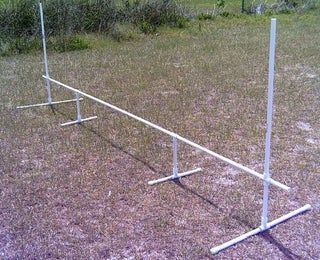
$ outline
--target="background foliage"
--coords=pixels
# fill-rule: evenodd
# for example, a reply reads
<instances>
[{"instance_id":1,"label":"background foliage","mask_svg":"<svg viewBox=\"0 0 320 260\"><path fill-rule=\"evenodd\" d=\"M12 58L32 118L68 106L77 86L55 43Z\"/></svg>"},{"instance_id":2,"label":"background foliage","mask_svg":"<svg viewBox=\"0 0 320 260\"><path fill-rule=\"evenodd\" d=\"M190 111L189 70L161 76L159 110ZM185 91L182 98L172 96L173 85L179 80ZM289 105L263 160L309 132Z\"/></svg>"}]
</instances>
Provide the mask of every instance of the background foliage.
<instances>
[{"instance_id":1,"label":"background foliage","mask_svg":"<svg viewBox=\"0 0 320 260\"><path fill-rule=\"evenodd\" d=\"M54 48L61 51L82 48L88 45L82 37L73 35L87 33L98 32L108 34L113 36L118 23L132 23L146 33L154 32L158 26L165 25L183 27L187 19L178 5L171 0L140 0L117 2L114 0L48 0L43 2L44 7L46 30L48 36L58 38L53 40L52 39ZM36 0L16 0L12 1L2 1L0 7L0 52L3 54L24 52L37 47L35 39L39 36L40 23L39 25L38 5Z\"/></svg>"},{"instance_id":2,"label":"background foliage","mask_svg":"<svg viewBox=\"0 0 320 260\"><path fill-rule=\"evenodd\" d=\"M92 33L102 33L110 36L118 41L132 38L123 25L134 27L139 31L146 34L153 33L162 25L181 28L185 27L189 19L196 18L203 20L212 20L218 16L233 18L241 13L241 1L229 1L219 0L214 3L210 3L210 8L196 8L191 6L188 0L158 0L43 0L46 29L50 48L60 51L66 51L89 48L90 44L84 35ZM6 55L27 52L39 48L40 23L39 19L38 0L0 0L0 55ZM299 12L314 8L314 0L280 0L275 3L256 1L250 2L246 1L245 12L249 14L267 14ZM236 2L238 6L238 12L228 8ZM197 0L192 0L192 3L197 4Z\"/></svg>"}]
</instances>

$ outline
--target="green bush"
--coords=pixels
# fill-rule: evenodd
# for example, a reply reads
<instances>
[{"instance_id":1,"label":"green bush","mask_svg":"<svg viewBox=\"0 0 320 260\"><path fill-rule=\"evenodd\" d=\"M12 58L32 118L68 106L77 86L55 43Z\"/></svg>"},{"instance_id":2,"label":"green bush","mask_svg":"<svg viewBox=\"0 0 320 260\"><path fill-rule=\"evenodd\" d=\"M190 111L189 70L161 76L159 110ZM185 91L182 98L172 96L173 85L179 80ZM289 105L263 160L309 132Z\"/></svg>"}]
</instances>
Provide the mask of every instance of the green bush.
<instances>
[{"instance_id":1,"label":"green bush","mask_svg":"<svg viewBox=\"0 0 320 260\"><path fill-rule=\"evenodd\" d=\"M110 32L110 35L112 39L118 42L125 41L133 40L133 39L137 38L137 36L139 32L139 28L129 23L123 22L125 23L117 23L114 27Z\"/></svg>"},{"instance_id":2,"label":"green bush","mask_svg":"<svg viewBox=\"0 0 320 260\"><path fill-rule=\"evenodd\" d=\"M257 4L253 2L249 13L257 14L255 13L261 14L265 14L269 15L276 14L288 14L296 12L304 12L313 9L316 5L316 1L314 0L279 0L275 3L271 4Z\"/></svg>"},{"instance_id":3,"label":"green bush","mask_svg":"<svg viewBox=\"0 0 320 260\"><path fill-rule=\"evenodd\" d=\"M12 1L7 1L0 5L0 32L1 38L9 37L13 38L33 35L39 30L37 29L38 23L37 21L38 17L37 12L35 6L35 0L14 0Z\"/></svg>"},{"instance_id":4,"label":"green bush","mask_svg":"<svg viewBox=\"0 0 320 260\"><path fill-rule=\"evenodd\" d=\"M225 0L218 0L217 2L217 6L220 8L224 8L225 6Z\"/></svg>"},{"instance_id":5,"label":"green bush","mask_svg":"<svg viewBox=\"0 0 320 260\"><path fill-rule=\"evenodd\" d=\"M139 27L140 31L146 34L150 34L156 32L156 27L154 25L147 21L142 21L139 25Z\"/></svg>"},{"instance_id":6,"label":"green bush","mask_svg":"<svg viewBox=\"0 0 320 260\"><path fill-rule=\"evenodd\" d=\"M200 20L212 20L216 17L212 14L206 13L201 13L197 15L197 19Z\"/></svg>"},{"instance_id":7,"label":"green bush","mask_svg":"<svg viewBox=\"0 0 320 260\"><path fill-rule=\"evenodd\" d=\"M170 0L151 0L147 1L139 0L132 1L128 0L123 0L123 7L119 13L122 18L127 21L139 25L140 29L148 33L158 27L165 24L171 26L180 28L185 27L188 19L185 16L182 10L174 1Z\"/></svg>"},{"instance_id":8,"label":"green bush","mask_svg":"<svg viewBox=\"0 0 320 260\"><path fill-rule=\"evenodd\" d=\"M182 28L186 26L187 22L187 18L185 18L181 8L171 0L124 0L120 3L116 0L43 0L43 4L45 17L46 31L48 37L55 37L55 49L62 51L87 48L88 44L79 38L72 38L72 35L78 35L83 33L102 32L116 39L121 39L120 31L116 30L117 24L126 23L132 23L144 33L154 33L158 26L165 25ZM0 54L19 53L33 49L35 47L32 39L38 38L40 34L40 26L38 4L38 0L10 0L0 3Z\"/></svg>"},{"instance_id":9,"label":"green bush","mask_svg":"<svg viewBox=\"0 0 320 260\"><path fill-rule=\"evenodd\" d=\"M53 37L49 38L48 42L49 47L54 50L60 52L73 51L86 49L90 48L90 43L80 36L78 35L71 35L69 36Z\"/></svg>"},{"instance_id":10,"label":"green bush","mask_svg":"<svg viewBox=\"0 0 320 260\"><path fill-rule=\"evenodd\" d=\"M6 56L14 54L28 53L29 52L40 48L40 42L38 38L36 37L28 37L22 36L24 37L8 38L4 40L0 38L0 56Z\"/></svg>"}]
</instances>

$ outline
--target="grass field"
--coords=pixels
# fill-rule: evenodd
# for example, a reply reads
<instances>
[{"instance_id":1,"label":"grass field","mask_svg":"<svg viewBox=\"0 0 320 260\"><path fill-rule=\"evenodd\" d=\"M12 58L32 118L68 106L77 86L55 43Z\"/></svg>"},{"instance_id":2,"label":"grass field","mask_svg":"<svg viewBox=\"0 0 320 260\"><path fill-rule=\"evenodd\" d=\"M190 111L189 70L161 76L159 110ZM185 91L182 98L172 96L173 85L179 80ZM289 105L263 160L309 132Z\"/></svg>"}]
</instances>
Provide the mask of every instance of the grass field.
<instances>
[{"instance_id":1,"label":"grass field","mask_svg":"<svg viewBox=\"0 0 320 260\"><path fill-rule=\"evenodd\" d=\"M42 77L43 66L41 52L31 54L0 58L1 121L0 144L0 219L0 258L11 259L73 258L144 259L211 259L209 249L259 225L262 199L262 186L261 182L181 143L179 155L181 171L202 167L204 171L175 183L168 183L150 187L146 181L168 175L171 171L171 139L126 117L86 100L82 102L83 114L87 116L97 115L99 119L79 126L61 128L59 124L75 118L75 105L68 104L47 108L17 110L15 106L45 101L46 94ZM157 35L141 36L132 41L120 43L97 37L94 49L67 53L49 53L51 73L52 77L145 118L260 172L263 168L266 106L268 47L270 16L225 19L221 17L205 22L194 21L185 29L161 29ZM313 210L285 223L260 236L256 236L218 255L215 259L320 259L319 213L320 173L319 169L320 139L319 101L320 89L320 18L319 9L307 14L279 15L276 88L271 172L274 178L292 187L292 192L286 193L275 188L271 188L271 220L308 203L312 204ZM59 99L74 97L69 93L55 85L54 98Z\"/></svg>"},{"instance_id":2,"label":"grass field","mask_svg":"<svg viewBox=\"0 0 320 260\"><path fill-rule=\"evenodd\" d=\"M189 8L193 8L195 10L211 10L215 7L217 7L217 0L208 1L204 0L180 0L176 2L178 2L189 7ZM229 12L236 13L240 13L241 9L241 0L229 0L225 1L225 10ZM246 6L251 4L252 2L245 1Z\"/></svg>"}]
</instances>

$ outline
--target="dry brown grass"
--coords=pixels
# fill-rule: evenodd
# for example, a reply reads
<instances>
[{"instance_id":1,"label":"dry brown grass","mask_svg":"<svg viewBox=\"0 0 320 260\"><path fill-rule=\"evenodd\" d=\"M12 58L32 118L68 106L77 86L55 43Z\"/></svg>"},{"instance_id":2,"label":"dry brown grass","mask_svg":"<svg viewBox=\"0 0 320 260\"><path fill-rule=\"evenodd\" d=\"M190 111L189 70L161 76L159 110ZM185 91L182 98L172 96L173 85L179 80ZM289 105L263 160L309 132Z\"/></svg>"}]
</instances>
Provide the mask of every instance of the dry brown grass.
<instances>
[{"instance_id":1,"label":"dry brown grass","mask_svg":"<svg viewBox=\"0 0 320 260\"><path fill-rule=\"evenodd\" d=\"M45 93L41 76L42 66L40 53L36 56L19 56L0 59L1 105L0 216L0 258L38 258L181 259L210 259L209 248L259 225L262 195L262 185L257 179L235 170L182 144L179 156L182 170L203 166L204 172L184 179L179 183L170 183L149 187L146 181L166 175L171 171L170 138L125 117L85 100L82 104L85 116L98 115L99 119L80 126L61 128L58 124L73 118L75 113L73 105L17 111L14 106L45 100ZM266 100L267 54L269 23L268 18L244 18L203 23L201 33L196 24L184 30L163 32L159 35L121 44L109 42L108 46L92 50L62 54L50 53L51 76L159 124L258 171L262 172L265 128ZM271 188L271 220L309 202L313 210L276 227L264 235L256 236L218 255L218 259L320 259L320 237L317 229L320 225L319 183L319 165L320 127L319 123L320 33L319 14L279 16L278 60L272 159L272 176L294 188L290 194ZM70 97L70 94L57 87L54 93L56 99Z\"/></svg>"}]
</instances>

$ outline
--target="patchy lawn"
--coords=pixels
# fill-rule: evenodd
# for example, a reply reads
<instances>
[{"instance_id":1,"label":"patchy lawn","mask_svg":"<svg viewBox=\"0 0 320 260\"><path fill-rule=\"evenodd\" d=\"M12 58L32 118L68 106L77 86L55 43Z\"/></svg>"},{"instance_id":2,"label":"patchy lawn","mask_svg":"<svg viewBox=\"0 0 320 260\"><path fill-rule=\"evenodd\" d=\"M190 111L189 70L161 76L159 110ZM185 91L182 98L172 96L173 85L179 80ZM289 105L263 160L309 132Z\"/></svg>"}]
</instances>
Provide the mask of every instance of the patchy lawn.
<instances>
[{"instance_id":1,"label":"patchy lawn","mask_svg":"<svg viewBox=\"0 0 320 260\"><path fill-rule=\"evenodd\" d=\"M179 183L172 182L150 187L146 181L168 175L171 170L171 147L170 138L124 116L86 100L82 101L83 115L97 115L99 119L77 126L62 128L58 125L75 117L74 104L65 104L49 108L17 110L15 106L45 101L46 94L41 74L43 70L41 52L31 55L22 55L0 59L1 118L0 139L0 220L0 257L8 259L70 258L149 259L203 259L211 257L209 249L259 225L262 202L262 184L258 179L236 170L186 145L180 144L179 158L181 171L201 166L204 171L184 179ZM84 51L49 55L52 77L145 118L260 172L263 167L266 112L268 46L270 21L268 17L219 19L209 22L193 22L188 28L181 30L163 29L158 36L146 36L130 42L117 43L101 39L100 47ZM272 150L272 177L294 188L290 194L271 187L271 220L308 203L312 205L312 210L274 228L265 234L253 237L219 254L216 259L320 259L319 213L320 174L319 170L320 140L319 100L320 92L320 15L315 12L308 15L279 15L275 107ZM53 96L57 99L73 97L71 93L55 86Z\"/></svg>"}]
</instances>

